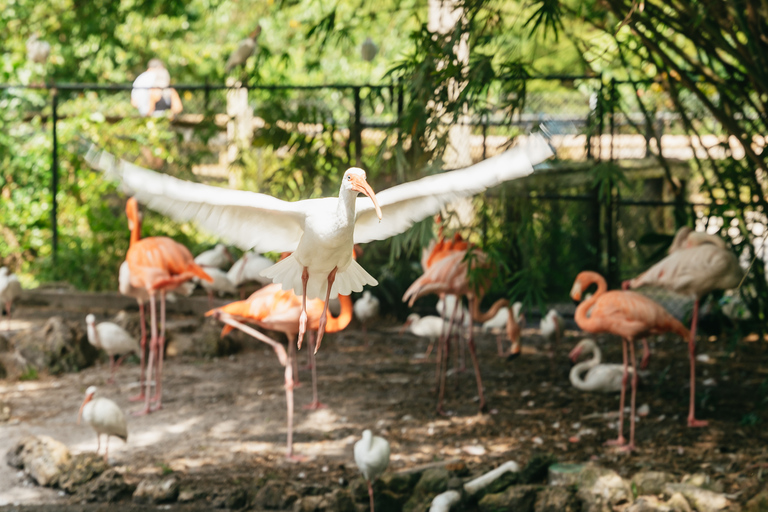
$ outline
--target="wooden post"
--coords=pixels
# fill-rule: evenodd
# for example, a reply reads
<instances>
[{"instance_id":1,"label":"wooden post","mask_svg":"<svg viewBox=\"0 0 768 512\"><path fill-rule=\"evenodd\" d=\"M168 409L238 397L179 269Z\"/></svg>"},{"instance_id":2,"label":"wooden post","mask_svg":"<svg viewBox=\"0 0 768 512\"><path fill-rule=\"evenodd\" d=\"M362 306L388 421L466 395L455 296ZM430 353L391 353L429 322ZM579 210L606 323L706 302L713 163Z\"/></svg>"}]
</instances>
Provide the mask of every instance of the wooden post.
<instances>
[{"instance_id":1,"label":"wooden post","mask_svg":"<svg viewBox=\"0 0 768 512\"><path fill-rule=\"evenodd\" d=\"M52 91L52 156L51 179L51 192L52 196L51 200L52 208L51 214L52 236L52 258L54 270L54 275L57 275L58 237L57 215L58 205L57 201L58 185L58 146L57 127L58 115L57 111L58 103L58 93L55 87Z\"/></svg>"}]
</instances>

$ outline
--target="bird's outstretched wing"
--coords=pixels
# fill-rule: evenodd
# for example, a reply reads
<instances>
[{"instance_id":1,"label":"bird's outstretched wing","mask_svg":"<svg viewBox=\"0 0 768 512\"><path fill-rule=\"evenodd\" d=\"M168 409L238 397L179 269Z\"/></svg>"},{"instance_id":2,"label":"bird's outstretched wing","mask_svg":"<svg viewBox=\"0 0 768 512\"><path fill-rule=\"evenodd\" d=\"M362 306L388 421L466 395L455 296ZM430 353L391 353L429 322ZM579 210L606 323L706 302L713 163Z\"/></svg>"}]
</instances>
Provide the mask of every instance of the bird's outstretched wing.
<instances>
[{"instance_id":1,"label":"bird's outstretched wing","mask_svg":"<svg viewBox=\"0 0 768 512\"><path fill-rule=\"evenodd\" d=\"M168 175L149 170L119 159L95 146L91 146L85 158L91 166L120 181L127 192L135 195L138 201L152 209L179 221L194 221L208 231L245 250L253 248L260 252L275 251L279 252L295 250L303 233L307 206L306 201L286 202L265 194L227 189L181 180Z\"/></svg>"},{"instance_id":2,"label":"bird's outstretched wing","mask_svg":"<svg viewBox=\"0 0 768 512\"><path fill-rule=\"evenodd\" d=\"M356 205L357 218L355 228L354 243L366 243L375 240L382 240L406 231L413 224L439 212L443 206L457 199L475 195L504 182L526 176L533 172L533 166L551 157L553 153L543 135L535 134L530 136L527 142L496 156L464 169L434 175L392 187L376 194L382 213L381 222L377 217L371 201L367 198L358 198Z\"/></svg>"}]
</instances>

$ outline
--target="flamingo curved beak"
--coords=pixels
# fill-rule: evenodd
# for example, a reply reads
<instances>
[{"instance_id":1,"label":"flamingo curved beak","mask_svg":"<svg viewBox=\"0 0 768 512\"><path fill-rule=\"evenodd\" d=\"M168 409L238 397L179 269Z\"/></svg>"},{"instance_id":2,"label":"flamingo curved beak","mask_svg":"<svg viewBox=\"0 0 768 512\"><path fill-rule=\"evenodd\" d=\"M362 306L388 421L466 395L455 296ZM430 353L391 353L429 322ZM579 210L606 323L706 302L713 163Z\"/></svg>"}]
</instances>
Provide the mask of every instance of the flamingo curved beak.
<instances>
[{"instance_id":1,"label":"flamingo curved beak","mask_svg":"<svg viewBox=\"0 0 768 512\"><path fill-rule=\"evenodd\" d=\"M360 193L367 195L372 201L374 205L376 212L377 216L381 221L382 217L382 213L374 192L364 177L357 175L352 175L351 177L352 189Z\"/></svg>"},{"instance_id":2,"label":"flamingo curved beak","mask_svg":"<svg viewBox=\"0 0 768 512\"><path fill-rule=\"evenodd\" d=\"M89 394L88 396L87 394L79 410L78 415L77 423L79 426L82 416L83 410L86 404L92 400L93 396L93 394Z\"/></svg>"},{"instance_id":3,"label":"flamingo curved beak","mask_svg":"<svg viewBox=\"0 0 768 512\"><path fill-rule=\"evenodd\" d=\"M581 347L576 347L569 353L569 357L573 363L577 362L582 350Z\"/></svg>"},{"instance_id":4,"label":"flamingo curved beak","mask_svg":"<svg viewBox=\"0 0 768 512\"><path fill-rule=\"evenodd\" d=\"M510 352L507 356L507 361L510 361L520 356L521 352L521 345L519 341L515 341L517 342L513 342Z\"/></svg>"},{"instance_id":5,"label":"flamingo curved beak","mask_svg":"<svg viewBox=\"0 0 768 512\"><path fill-rule=\"evenodd\" d=\"M399 335L403 335L406 330L408 327L412 322L412 320L406 320L406 321L402 326L399 332Z\"/></svg>"},{"instance_id":6,"label":"flamingo curved beak","mask_svg":"<svg viewBox=\"0 0 768 512\"><path fill-rule=\"evenodd\" d=\"M581 282L577 280L573 285L571 290L570 292L570 296L574 301L579 302L581 301L582 293L582 286Z\"/></svg>"}]
</instances>

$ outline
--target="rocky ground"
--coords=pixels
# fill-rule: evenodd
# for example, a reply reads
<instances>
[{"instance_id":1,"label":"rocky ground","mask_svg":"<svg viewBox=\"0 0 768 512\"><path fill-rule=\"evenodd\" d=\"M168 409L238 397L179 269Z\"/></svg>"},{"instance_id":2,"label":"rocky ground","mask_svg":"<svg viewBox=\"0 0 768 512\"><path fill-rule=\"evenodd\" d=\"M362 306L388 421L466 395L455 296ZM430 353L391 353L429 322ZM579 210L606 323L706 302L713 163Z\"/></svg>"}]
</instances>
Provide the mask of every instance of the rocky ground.
<instances>
[{"instance_id":1,"label":"rocky ground","mask_svg":"<svg viewBox=\"0 0 768 512\"><path fill-rule=\"evenodd\" d=\"M652 361L638 393L638 404L647 404L648 414L637 423L638 450L628 456L602 444L616 434L618 396L578 392L569 385L567 350L575 344L577 332L569 331L552 366L542 340L532 328L524 331L525 354L510 362L496 357L494 338L480 335L478 349L489 413L478 414L476 385L471 368L449 374L445 417L435 414L433 357L423 359L427 341L396 333L396 326L383 321L371 334L368 348L354 324L348 331L327 337L318 355L320 397L327 409L304 410L311 399L310 372L301 371L302 386L297 389L295 451L307 460L293 463L284 458L285 416L283 373L272 350L241 336L221 344L216 341L219 328L187 315L172 315L163 410L146 417L128 417L129 441L111 440L108 466L92 455L97 439L88 426L75 424L85 388L92 385L127 411L140 408L127 400L136 390L138 366L131 360L120 370L115 385L107 385L108 366L84 345L83 313L48 307L21 306L15 316L10 342L0 336L0 359L6 375L0 385L0 507L15 510L141 510L156 502L175 509L365 510L368 497L353 461L352 446L366 427L390 440L392 456L388 473L377 486L379 510L426 510L433 497L449 488L460 489L468 481L512 459L524 469L520 474L507 473L490 488L473 495L465 491L457 510L631 510L735 510L741 507L757 511L767 458L764 399L768 381L763 353L756 343L741 344L731 352L724 341L702 342L700 353L709 356L699 366L701 418L711 420L708 429L690 429L685 426L688 398L686 345L671 338L654 340ZM620 362L620 343L601 338L606 360ZM548 474L562 482L560 473L569 474L565 487L548 487ZM134 314L122 319L135 328ZM305 349L298 356L305 365Z\"/></svg>"}]
</instances>

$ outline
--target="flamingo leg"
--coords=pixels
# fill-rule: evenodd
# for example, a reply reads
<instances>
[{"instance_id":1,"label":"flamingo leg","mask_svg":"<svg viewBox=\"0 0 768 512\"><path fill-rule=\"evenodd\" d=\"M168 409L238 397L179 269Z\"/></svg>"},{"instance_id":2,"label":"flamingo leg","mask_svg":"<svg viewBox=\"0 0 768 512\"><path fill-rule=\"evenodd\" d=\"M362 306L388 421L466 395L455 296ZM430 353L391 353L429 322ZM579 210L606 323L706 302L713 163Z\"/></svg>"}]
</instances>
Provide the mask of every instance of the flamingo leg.
<instances>
[{"instance_id":1,"label":"flamingo leg","mask_svg":"<svg viewBox=\"0 0 768 512\"><path fill-rule=\"evenodd\" d=\"M293 390L294 386L293 379L293 367L292 356L289 352L285 366L285 387L286 395L287 417L287 447L286 458L293 460L301 460L303 457L298 457L293 454L293 426L294 404L294 399ZM289 343L292 344L293 340L289 339Z\"/></svg>"},{"instance_id":2,"label":"flamingo leg","mask_svg":"<svg viewBox=\"0 0 768 512\"><path fill-rule=\"evenodd\" d=\"M463 372L466 370L466 366L465 349L466 347L461 335L458 336L459 350L459 358L460 362L459 367L459 372ZM464 325L466 321L465 314L466 314L462 309L462 314L461 325ZM471 334L472 328L472 322L470 321L469 329ZM470 333L470 339L472 336Z\"/></svg>"},{"instance_id":3,"label":"flamingo leg","mask_svg":"<svg viewBox=\"0 0 768 512\"><path fill-rule=\"evenodd\" d=\"M293 371L292 369L293 376L294 388L302 386L299 380L298 369L298 362L296 356L296 348L289 338L288 351L289 355L293 365Z\"/></svg>"},{"instance_id":4,"label":"flamingo leg","mask_svg":"<svg viewBox=\"0 0 768 512\"><path fill-rule=\"evenodd\" d=\"M160 292L160 334L158 342L157 367L156 383L155 388L155 394L152 400L156 402L155 406L153 410L158 410L162 408L162 377L164 357L165 335L165 292L164 290Z\"/></svg>"},{"instance_id":5,"label":"flamingo leg","mask_svg":"<svg viewBox=\"0 0 768 512\"><path fill-rule=\"evenodd\" d=\"M642 339L643 351L643 356L640 363L640 368L645 370L648 366L650 358L650 350L648 341L647 337Z\"/></svg>"},{"instance_id":6,"label":"flamingo leg","mask_svg":"<svg viewBox=\"0 0 768 512\"><path fill-rule=\"evenodd\" d=\"M635 354L634 339L629 340L630 355L630 359L633 373L632 378L631 408L630 417L630 437L629 444L622 448L625 451L630 451L634 450L635 446L634 442L635 432L636 402L636 391L638 375L637 374L637 367Z\"/></svg>"},{"instance_id":7,"label":"flamingo leg","mask_svg":"<svg viewBox=\"0 0 768 512\"><path fill-rule=\"evenodd\" d=\"M441 294L440 298L443 302L443 310L441 314L441 319L443 319L441 333L437 341L436 368L436 380L435 389L439 391L441 377L442 353L444 338L448 336L451 329L445 319L448 316L447 311L447 305L445 299L445 294ZM425 356L426 358L432 350L428 350Z\"/></svg>"},{"instance_id":8,"label":"flamingo leg","mask_svg":"<svg viewBox=\"0 0 768 512\"><path fill-rule=\"evenodd\" d=\"M430 356L434 347L435 341L435 339L431 337L430 336L429 344L427 350L424 355L424 358L426 358Z\"/></svg>"},{"instance_id":9,"label":"flamingo leg","mask_svg":"<svg viewBox=\"0 0 768 512\"><path fill-rule=\"evenodd\" d=\"M309 345L310 363L312 378L312 384L313 398L312 402L305 407L306 409L315 410L328 407L319 401L317 379L316 356L313 349L315 342L313 332L309 331Z\"/></svg>"},{"instance_id":10,"label":"flamingo leg","mask_svg":"<svg viewBox=\"0 0 768 512\"><path fill-rule=\"evenodd\" d=\"M443 409L443 403L445 392L448 361L448 357L450 350L450 340L458 310L459 304L458 299L455 303L454 309L450 317L444 341L442 358L445 364L440 365L441 374L440 375L439 392L437 408L437 413L441 415L447 415Z\"/></svg>"},{"instance_id":11,"label":"flamingo leg","mask_svg":"<svg viewBox=\"0 0 768 512\"><path fill-rule=\"evenodd\" d=\"M107 381L108 385L114 383L115 366L114 359L114 355L110 355L110 377Z\"/></svg>"},{"instance_id":12,"label":"flamingo leg","mask_svg":"<svg viewBox=\"0 0 768 512\"><path fill-rule=\"evenodd\" d=\"M368 486L368 491L370 503L370 512L374 512L374 497L372 483L369 479L367 482Z\"/></svg>"},{"instance_id":13,"label":"flamingo leg","mask_svg":"<svg viewBox=\"0 0 768 512\"><path fill-rule=\"evenodd\" d=\"M623 356L623 362L624 368L622 380L622 388L620 398L618 433L618 438L615 440L608 440L605 444L609 446L623 446L627 443L623 435L623 419L625 402L626 388L628 377L628 363L627 344L627 340L622 340Z\"/></svg>"},{"instance_id":14,"label":"flamingo leg","mask_svg":"<svg viewBox=\"0 0 768 512\"><path fill-rule=\"evenodd\" d=\"M469 329L469 334L468 345L469 351L476 377L479 400L479 408L480 412L484 411L486 407L486 403L484 398L482 382L479 364L477 359L475 345L473 337L473 333L471 323ZM469 298L470 312L472 309L472 301L477 299Z\"/></svg>"},{"instance_id":15,"label":"flamingo leg","mask_svg":"<svg viewBox=\"0 0 768 512\"><path fill-rule=\"evenodd\" d=\"M699 304L699 299L697 298L694 304L693 315L690 333L689 346L690 372L690 397L688 423L688 427L703 427L708 425L708 422L704 420L697 420L695 417L695 349L696 343L695 339L698 320Z\"/></svg>"},{"instance_id":16,"label":"flamingo leg","mask_svg":"<svg viewBox=\"0 0 768 512\"><path fill-rule=\"evenodd\" d=\"M150 403L151 389L155 359L155 355L157 351L157 331L156 304L155 292L150 293L150 344L149 355L146 367L146 379L145 384L146 388L145 395L145 405L144 409L133 413L135 415L147 415L150 411Z\"/></svg>"},{"instance_id":17,"label":"flamingo leg","mask_svg":"<svg viewBox=\"0 0 768 512\"><path fill-rule=\"evenodd\" d=\"M144 378L145 376L145 366L146 336L145 315L143 302L139 302L141 337L140 344L141 350L139 355L140 357L140 365L139 394L129 398L129 401L143 401L145 398L144 390L145 382Z\"/></svg>"},{"instance_id":18,"label":"flamingo leg","mask_svg":"<svg viewBox=\"0 0 768 512\"><path fill-rule=\"evenodd\" d=\"M497 334L496 338L497 352L497 353L499 357L503 357L506 355L503 350L502 338L502 334Z\"/></svg>"},{"instance_id":19,"label":"flamingo leg","mask_svg":"<svg viewBox=\"0 0 768 512\"><path fill-rule=\"evenodd\" d=\"M105 449L104 460L108 465L108 451L109 437L110 437L108 433L107 436L105 444Z\"/></svg>"},{"instance_id":20,"label":"flamingo leg","mask_svg":"<svg viewBox=\"0 0 768 512\"><path fill-rule=\"evenodd\" d=\"M319 322L319 327L317 333L317 337L315 349L315 353L318 351L323 338L327 321L327 314L331 290L336 275L337 269L336 267L329 273L328 278L327 287L323 310Z\"/></svg>"},{"instance_id":21,"label":"flamingo leg","mask_svg":"<svg viewBox=\"0 0 768 512\"><path fill-rule=\"evenodd\" d=\"M304 334L306 331L307 320L308 318L306 306L306 299L307 285L309 277L308 271L308 267L304 267L302 274L302 310L300 315L299 324L299 330L297 343L300 350L301 348Z\"/></svg>"}]
</instances>

